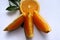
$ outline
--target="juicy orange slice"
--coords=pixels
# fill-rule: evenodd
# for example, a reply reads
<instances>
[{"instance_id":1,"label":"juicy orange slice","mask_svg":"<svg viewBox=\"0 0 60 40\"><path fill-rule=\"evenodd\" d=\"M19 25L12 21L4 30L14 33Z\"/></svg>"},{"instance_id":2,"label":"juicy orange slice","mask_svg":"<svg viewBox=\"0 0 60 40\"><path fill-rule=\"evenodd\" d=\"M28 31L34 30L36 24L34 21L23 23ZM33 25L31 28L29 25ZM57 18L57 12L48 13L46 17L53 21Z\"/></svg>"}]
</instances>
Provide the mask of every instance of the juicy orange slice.
<instances>
[{"instance_id":1,"label":"juicy orange slice","mask_svg":"<svg viewBox=\"0 0 60 40\"><path fill-rule=\"evenodd\" d=\"M23 1L21 1L20 8L21 12L23 13L23 12L27 13L31 12L32 14L34 10L37 10L38 12L39 8L38 3L36 1L32 0L26 0L28 1L25 0Z\"/></svg>"}]
</instances>

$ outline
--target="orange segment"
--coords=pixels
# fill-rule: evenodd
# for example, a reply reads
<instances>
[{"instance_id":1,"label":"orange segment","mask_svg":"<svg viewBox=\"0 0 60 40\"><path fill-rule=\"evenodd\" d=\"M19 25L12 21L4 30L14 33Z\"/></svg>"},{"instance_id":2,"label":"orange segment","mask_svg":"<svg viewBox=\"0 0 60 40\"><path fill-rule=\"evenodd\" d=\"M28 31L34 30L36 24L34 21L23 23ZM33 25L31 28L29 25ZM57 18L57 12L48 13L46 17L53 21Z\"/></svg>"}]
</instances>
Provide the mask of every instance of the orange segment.
<instances>
[{"instance_id":1,"label":"orange segment","mask_svg":"<svg viewBox=\"0 0 60 40\"><path fill-rule=\"evenodd\" d=\"M50 26L49 25L43 18L41 15L39 15L37 11L34 11L33 18L34 23L38 29L46 33L50 32L51 30Z\"/></svg>"},{"instance_id":2,"label":"orange segment","mask_svg":"<svg viewBox=\"0 0 60 40\"><path fill-rule=\"evenodd\" d=\"M39 7L36 1L30 0L25 1L27 0L23 1L21 1L20 8L22 13L25 12L26 13L31 12L32 14L34 10L37 10L38 12L39 8Z\"/></svg>"},{"instance_id":3,"label":"orange segment","mask_svg":"<svg viewBox=\"0 0 60 40\"><path fill-rule=\"evenodd\" d=\"M33 28L32 17L29 13L25 18L24 26L24 30L26 35L26 37L31 38L32 38L34 34L33 33Z\"/></svg>"},{"instance_id":4,"label":"orange segment","mask_svg":"<svg viewBox=\"0 0 60 40\"><path fill-rule=\"evenodd\" d=\"M22 13L21 15L10 24L3 30L6 31L12 31L20 27L18 26L21 25L23 23L24 19L24 17Z\"/></svg>"}]
</instances>

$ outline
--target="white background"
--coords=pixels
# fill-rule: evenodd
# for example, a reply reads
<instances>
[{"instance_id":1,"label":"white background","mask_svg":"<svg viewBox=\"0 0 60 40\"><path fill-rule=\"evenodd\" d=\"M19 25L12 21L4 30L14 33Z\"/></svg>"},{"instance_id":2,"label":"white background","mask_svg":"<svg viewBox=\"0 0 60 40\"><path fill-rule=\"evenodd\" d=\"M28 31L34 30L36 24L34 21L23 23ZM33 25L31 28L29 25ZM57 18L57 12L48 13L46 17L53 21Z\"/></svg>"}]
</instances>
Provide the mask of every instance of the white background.
<instances>
[{"instance_id":1,"label":"white background","mask_svg":"<svg viewBox=\"0 0 60 40\"><path fill-rule=\"evenodd\" d=\"M40 6L41 10L40 11L40 16L41 14L50 25L52 29L52 31L51 32L47 34L40 32L42 31L39 32L34 26L34 37L30 40L60 40L60 0L37 0ZM24 29L22 28L20 28L12 32L6 32L2 30L9 24L18 16L19 16L19 12L15 12L14 14L14 12L12 13L5 10L8 6L8 0L0 0L0 40L26 40L24 32ZM10 13L12 14L9 14ZM27 40L28 40L28 39L27 38Z\"/></svg>"}]
</instances>

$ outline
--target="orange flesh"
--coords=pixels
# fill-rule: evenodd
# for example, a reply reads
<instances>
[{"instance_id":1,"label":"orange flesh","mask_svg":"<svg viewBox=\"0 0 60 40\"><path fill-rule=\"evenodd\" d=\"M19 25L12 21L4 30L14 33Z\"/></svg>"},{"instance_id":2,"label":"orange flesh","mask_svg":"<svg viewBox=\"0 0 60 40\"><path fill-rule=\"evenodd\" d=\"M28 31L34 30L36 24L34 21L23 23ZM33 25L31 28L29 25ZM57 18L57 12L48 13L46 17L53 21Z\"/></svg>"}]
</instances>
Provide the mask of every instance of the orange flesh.
<instances>
[{"instance_id":1,"label":"orange flesh","mask_svg":"<svg viewBox=\"0 0 60 40\"><path fill-rule=\"evenodd\" d=\"M28 13L29 12L33 13L34 10L37 10L38 12L39 7L37 3L38 2L36 2L32 0L27 0L26 2L26 0L22 2L21 1L20 8L22 12L23 14L23 12Z\"/></svg>"},{"instance_id":2,"label":"orange flesh","mask_svg":"<svg viewBox=\"0 0 60 40\"><path fill-rule=\"evenodd\" d=\"M33 37L33 28L32 17L29 13L25 18L24 26L24 30L26 35L26 37L31 38Z\"/></svg>"}]
</instances>

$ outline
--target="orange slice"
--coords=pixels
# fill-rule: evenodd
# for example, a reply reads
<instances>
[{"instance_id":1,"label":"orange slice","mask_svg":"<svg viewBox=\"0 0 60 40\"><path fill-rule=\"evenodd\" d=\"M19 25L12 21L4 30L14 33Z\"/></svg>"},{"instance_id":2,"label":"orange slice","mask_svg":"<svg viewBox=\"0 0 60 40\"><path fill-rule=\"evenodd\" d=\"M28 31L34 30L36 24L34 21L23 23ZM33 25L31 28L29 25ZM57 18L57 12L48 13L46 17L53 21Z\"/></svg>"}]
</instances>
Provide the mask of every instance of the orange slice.
<instances>
[{"instance_id":1,"label":"orange slice","mask_svg":"<svg viewBox=\"0 0 60 40\"><path fill-rule=\"evenodd\" d=\"M37 2L33 0L25 0L21 1L20 5L20 9L22 13L25 12L26 13L31 12L32 14L34 10L38 10L37 11L39 10L39 6Z\"/></svg>"}]
</instances>

